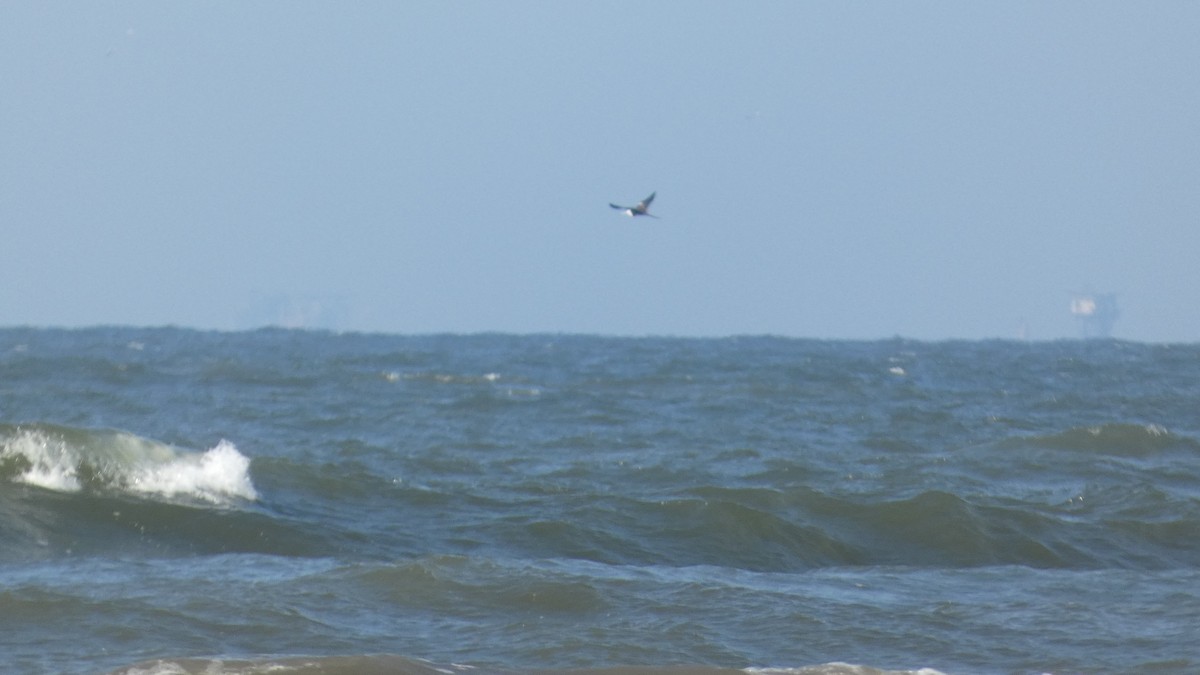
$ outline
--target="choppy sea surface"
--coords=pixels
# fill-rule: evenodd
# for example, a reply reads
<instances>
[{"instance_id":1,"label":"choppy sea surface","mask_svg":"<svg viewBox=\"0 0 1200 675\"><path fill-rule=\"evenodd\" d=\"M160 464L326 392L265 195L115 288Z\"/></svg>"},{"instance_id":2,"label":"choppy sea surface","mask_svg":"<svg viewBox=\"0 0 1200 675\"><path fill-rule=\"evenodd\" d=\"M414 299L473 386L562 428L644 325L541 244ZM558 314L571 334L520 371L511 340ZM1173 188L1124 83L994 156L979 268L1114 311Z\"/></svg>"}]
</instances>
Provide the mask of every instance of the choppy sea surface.
<instances>
[{"instance_id":1,"label":"choppy sea surface","mask_svg":"<svg viewBox=\"0 0 1200 675\"><path fill-rule=\"evenodd\" d=\"M81 330L0 329L0 672L69 674L374 673L841 674L889 672L994 673L1167 673L1200 671L1200 345L1138 345L1115 341L1010 342L819 341L763 337L717 339L617 338L559 335L388 336L275 330L223 334L176 329L96 328Z\"/></svg>"}]
</instances>

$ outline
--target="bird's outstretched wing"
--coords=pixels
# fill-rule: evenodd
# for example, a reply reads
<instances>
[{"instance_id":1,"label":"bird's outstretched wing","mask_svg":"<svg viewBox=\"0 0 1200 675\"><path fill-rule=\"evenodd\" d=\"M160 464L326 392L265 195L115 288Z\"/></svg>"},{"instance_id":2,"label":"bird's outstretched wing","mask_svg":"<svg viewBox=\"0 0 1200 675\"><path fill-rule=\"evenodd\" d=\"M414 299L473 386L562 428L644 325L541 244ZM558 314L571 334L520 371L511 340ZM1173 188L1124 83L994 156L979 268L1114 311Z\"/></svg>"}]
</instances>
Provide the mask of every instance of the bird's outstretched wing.
<instances>
[{"instance_id":1,"label":"bird's outstretched wing","mask_svg":"<svg viewBox=\"0 0 1200 675\"><path fill-rule=\"evenodd\" d=\"M656 192L654 192L635 206L623 206L613 203L609 204L611 208L622 211L629 216L649 216L654 218L658 217L648 213L648 208L656 196Z\"/></svg>"}]
</instances>

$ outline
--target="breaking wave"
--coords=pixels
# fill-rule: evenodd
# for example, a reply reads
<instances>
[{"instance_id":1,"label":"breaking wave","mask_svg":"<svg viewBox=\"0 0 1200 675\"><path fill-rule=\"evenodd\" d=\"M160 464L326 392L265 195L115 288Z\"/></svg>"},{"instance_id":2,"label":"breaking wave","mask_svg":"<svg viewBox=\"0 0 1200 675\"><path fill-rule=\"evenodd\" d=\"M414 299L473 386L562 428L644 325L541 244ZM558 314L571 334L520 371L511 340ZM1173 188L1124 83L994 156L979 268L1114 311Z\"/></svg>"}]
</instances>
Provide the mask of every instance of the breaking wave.
<instances>
[{"instance_id":1,"label":"breaking wave","mask_svg":"<svg viewBox=\"0 0 1200 675\"><path fill-rule=\"evenodd\" d=\"M0 425L0 480L27 484L59 492L115 492L145 497L225 505L240 500L256 500L258 496L249 474L250 460L238 451L234 444L225 440L203 452L189 451L123 431L81 429L42 424L16 426Z\"/></svg>"}]
</instances>

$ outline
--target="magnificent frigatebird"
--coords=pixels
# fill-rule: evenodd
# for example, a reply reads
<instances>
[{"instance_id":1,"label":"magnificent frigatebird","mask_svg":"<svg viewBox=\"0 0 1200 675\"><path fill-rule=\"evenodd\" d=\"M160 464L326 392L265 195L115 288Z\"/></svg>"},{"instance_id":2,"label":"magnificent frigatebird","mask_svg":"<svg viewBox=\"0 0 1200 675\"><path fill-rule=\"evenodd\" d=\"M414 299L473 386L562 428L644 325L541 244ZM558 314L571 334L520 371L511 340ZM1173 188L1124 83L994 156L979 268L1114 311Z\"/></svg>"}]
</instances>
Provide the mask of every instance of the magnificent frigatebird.
<instances>
[{"instance_id":1,"label":"magnificent frigatebird","mask_svg":"<svg viewBox=\"0 0 1200 675\"><path fill-rule=\"evenodd\" d=\"M625 215L632 217L639 216L649 216L655 218L658 217L648 213L648 209L656 194L656 191L635 206L621 206L616 204L610 203L611 208L623 211Z\"/></svg>"}]
</instances>

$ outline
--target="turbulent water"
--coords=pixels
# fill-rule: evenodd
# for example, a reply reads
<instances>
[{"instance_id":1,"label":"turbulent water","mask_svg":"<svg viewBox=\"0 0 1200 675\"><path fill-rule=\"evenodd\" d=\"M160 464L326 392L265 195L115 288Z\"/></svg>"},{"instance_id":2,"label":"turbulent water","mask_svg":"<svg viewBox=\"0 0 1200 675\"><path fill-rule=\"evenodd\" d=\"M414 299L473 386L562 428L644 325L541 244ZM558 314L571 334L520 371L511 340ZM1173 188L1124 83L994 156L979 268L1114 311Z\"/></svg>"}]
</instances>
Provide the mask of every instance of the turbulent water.
<instances>
[{"instance_id":1,"label":"turbulent water","mask_svg":"<svg viewBox=\"0 0 1200 675\"><path fill-rule=\"evenodd\" d=\"M281 331L208 333L174 329L102 328L83 330L0 329L0 673L667 673L1088 672L1200 672L1200 346L1086 342L849 342L762 338L699 339L489 335L408 337Z\"/></svg>"}]
</instances>

